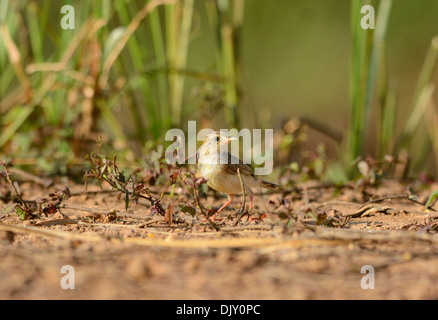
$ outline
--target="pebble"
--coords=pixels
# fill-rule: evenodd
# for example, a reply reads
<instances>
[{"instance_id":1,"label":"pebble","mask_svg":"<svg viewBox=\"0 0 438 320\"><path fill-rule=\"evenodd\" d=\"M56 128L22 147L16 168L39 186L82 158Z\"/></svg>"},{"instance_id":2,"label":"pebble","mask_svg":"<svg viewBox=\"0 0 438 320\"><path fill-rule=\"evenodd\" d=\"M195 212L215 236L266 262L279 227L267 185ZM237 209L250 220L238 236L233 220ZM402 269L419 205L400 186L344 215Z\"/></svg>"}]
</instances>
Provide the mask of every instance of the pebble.
<instances>
[{"instance_id":1,"label":"pebble","mask_svg":"<svg viewBox=\"0 0 438 320\"><path fill-rule=\"evenodd\" d=\"M13 232L9 231L0 231L0 242L5 243L12 243L14 240L15 234Z\"/></svg>"}]
</instances>

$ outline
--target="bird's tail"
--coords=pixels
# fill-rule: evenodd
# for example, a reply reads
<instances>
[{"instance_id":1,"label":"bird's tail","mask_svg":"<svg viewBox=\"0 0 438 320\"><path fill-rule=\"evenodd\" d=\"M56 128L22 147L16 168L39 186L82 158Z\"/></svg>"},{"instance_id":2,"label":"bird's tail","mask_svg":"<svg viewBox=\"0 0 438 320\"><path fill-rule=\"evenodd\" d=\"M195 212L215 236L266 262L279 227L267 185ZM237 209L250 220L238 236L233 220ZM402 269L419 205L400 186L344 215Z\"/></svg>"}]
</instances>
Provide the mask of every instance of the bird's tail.
<instances>
[{"instance_id":1,"label":"bird's tail","mask_svg":"<svg viewBox=\"0 0 438 320\"><path fill-rule=\"evenodd\" d=\"M281 186L264 180L261 181L261 185L263 188L274 189L278 189L282 188Z\"/></svg>"}]
</instances>

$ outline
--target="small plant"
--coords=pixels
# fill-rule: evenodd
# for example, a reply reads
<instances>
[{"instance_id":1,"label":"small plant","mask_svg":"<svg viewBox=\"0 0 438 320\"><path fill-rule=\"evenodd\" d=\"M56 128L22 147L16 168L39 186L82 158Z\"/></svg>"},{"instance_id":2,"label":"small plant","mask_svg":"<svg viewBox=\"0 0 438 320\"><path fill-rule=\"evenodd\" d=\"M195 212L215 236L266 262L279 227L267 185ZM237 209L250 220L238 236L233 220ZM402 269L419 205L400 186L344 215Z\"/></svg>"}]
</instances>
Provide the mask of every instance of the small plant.
<instances>
[{"instance_id":1,"label":"small plant","mask_svg":"<svg viewBox=\"0 0 438 320\"><path fill-rule=\"evenodd\" d=\"M41 215L43 214L46 216L53 214L60 211L60 207L61 203L71 197L71 193L68 187L66 186L61 190L57 190L49 194L49 198L41 198L34 201L27 201L22 198L16 187L14 183L11 179L5 162L0 163L4 170L0 170L0 178L2 178L9 184L12 189L14 193L14 201L17 201L13 205L13 209L21 220L26 220L32 218L36 218L38 215L34 213L37 212ZM37 209L29 204L37 204ZM9 211L12 207L7 207Z\"/></svg>"},{"instance_id":2,"label":"small plant","mask_svg":"<svg viewBox=\"0 0 438 320\"><path fill-rule=\"evenodd\" d=\"M327 161L326 150L324 145L321 144L314 150L309 151L304 154L304 159L305 165L302 166L302 171L301 178L303 181L310 180L322 180L326 172L327 166Z\"/></svg>"},{"instance_id":3,"label":"small plant","mask_svg":"<svg viewBox=\"0 0 438 320\"><path fill-rule=\"evenodd\" d=\"M23 199L11 179L8 171L5 162L1 162L0 164L3 168L4 169L0 171L0 178L2 178L9 184L12 189L14 193L15 198L18 199L18 203L15 203L15 210L17 214L17 216L19 216L21 220L25 220L34 216L32 213L32 211L27 203Z\"/></svg>"},{"instance_id":4,"label":"small plant","mask_svg":"<svg viewBox=\"0 0 438 320\"><path fill-rule=\"evenodd\" d=\"M355 185L357 189L361 192L363 196L365 201L368 201L368 195L367 188L371 187L378 188L382 184L384 177L385 172L393 165L399 163L394 158L390 156L386 156L382 159L375 159L368 155L368 156L363 159L359 158L354 162L357 168L357 172L355 180Z\"/></svg>"},{"instance_id":5,"label":"small plant","mask_svg":"<svg viewBox=\"0 0 438 320\"><path fill-rule=\"evenodd\" d=\"M58 190L49 194L49 198L41 198L36 200L36 202L38 206L38 212L41 214L45 214L47 217L49 214L53 214L59 211L60 213L60 206L63 201L67 200L71 197L71 193L68 187L66 185L62 190Z\"/></svg>"},{"instance_id":6,"label":"small plant","mask_svg":"<svg viewBox=\"0 0 438 320\"><path fill-rule=\"evenodd\" d=\"M163 193L160 198L154 197L148 188L147 189L143 183L137 183L134 176L126 178L123 172L119 170L116 162L117 158L115 154L112 160L108 160L105 156L101 154L101 141L99 138L98 143L98 150L97 154L90 153L86 158L90 162L91 170L85 173L84 178L85 182L85 186L87 189L88 178L95 178L97 181L100 187L102 187L102 182L106 182L115 190L119 191L116 198L119 200L124 197L126 210L128 208L131 201L137 204L139 203L139 199L144 199L150 202L152 215L153 214L157 213L163 216L165 215L165 211L161 204Z\"/></svg>"},{"instance_id":7,"label":"small plant","mask_svg":"<svg viewBox=\"0 0 438 320\"><path fill-rule=\"evenodd\" d=\"M195 208L198 208L203 216L207 219L207 221L214 230L218 231L219 227L210 219L210 210L205 209L199 199L199 187L207 181L201 177L196 177L194 173L189 170L184 170L181 168L172 173L171 178L175 184L178 179L183 187L185 187L188 192L193 195L193 204L187 204L180 207L181 212L186 212L193 216L194 216L196 212Z\"/></svg>"},{"instance_id":8,"label":"small plant","mask_svg":"<svg viewBox=\"0 0 438 320\"><path fill-rule=\"evenodd\" d=\"M293 205L294 200L291 194L290 194L284 197L278 197L274 200L269 200L268 204L271 206L273 211L277 211L279 212L276 214L278 215L280 219L284 220L285 219L289 221L293 221L292 220L296 221L297 220L297 216L293 213L293 208L292 203ZM279 211L278 210L283 208L286 210L283 210Z\"/></svg>"}]
</instances>

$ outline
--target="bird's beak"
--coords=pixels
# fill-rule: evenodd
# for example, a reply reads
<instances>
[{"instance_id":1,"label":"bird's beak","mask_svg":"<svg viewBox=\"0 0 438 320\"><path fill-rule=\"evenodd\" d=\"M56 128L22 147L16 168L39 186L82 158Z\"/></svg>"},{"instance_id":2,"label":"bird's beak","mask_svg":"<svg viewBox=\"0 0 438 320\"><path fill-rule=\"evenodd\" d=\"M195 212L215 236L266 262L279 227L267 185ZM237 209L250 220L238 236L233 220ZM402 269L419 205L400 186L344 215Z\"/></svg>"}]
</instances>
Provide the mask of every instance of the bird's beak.
<instances>
[{"instance_id":1,"label":"bird's beak","mask_svg":"<svg viewBox=\"0 0 438 320\"><path fill-rule=\"evenodd\" d=\"M225 139L223 141L224 143L228 143L235 140L239 140L238 139L234 137L229 137L231 138Z\"/></svg>"}]
</instances>

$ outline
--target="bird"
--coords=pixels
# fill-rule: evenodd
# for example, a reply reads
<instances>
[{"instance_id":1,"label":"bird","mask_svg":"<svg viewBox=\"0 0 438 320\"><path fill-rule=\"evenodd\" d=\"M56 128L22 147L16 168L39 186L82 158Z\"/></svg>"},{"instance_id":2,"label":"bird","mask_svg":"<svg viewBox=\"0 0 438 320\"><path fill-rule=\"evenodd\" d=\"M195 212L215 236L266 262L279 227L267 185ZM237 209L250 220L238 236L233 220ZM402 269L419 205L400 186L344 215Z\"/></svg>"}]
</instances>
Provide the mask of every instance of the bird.
<instances>
[{"instance_id":1,"label":"bird","mask_svg":"<svg viewBox=\"0 0 438 320\"><path fill-rule=\"evenodd\" d=\"M225 209L234 199L236 194L242 193L242 188L241 179L244 186L245 192L249 195L250 201L250 209L253 209L253 198L254 194L253 189L262 187L272 189L282 188L278 185L255 177L254 173L251 167L243 162L237 157L227 151L222 151L221 146L237 139L219 131L214 131L207 135L197 153L197 175L203 177L206 181L207 185L213 189L227 195L228 201L216 212L218 213Z\"/></svg>"}]
</instances>

